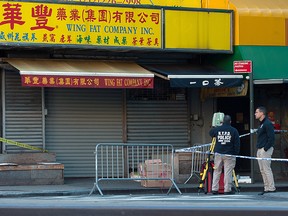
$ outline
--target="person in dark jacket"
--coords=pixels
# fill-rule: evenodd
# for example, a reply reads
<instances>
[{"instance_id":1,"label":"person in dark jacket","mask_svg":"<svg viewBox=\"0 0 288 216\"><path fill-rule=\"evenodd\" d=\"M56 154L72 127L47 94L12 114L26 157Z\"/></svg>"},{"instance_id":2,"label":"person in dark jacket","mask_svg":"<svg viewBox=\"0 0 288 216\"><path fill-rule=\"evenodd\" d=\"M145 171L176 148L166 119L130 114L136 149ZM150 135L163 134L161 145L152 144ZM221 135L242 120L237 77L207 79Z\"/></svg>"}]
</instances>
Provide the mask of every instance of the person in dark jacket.
<instances>
[{"instance_id":1,"label":"person in dark jacket","mask_svg":"<svg viewBox=\"0 0 288 216\"><path fill-rule=\"evenodd\" d=\"M262 176L263 181L264 185L264 191L258 194L262 195L266 193L276 192L276 191L273 174L271 167L271 160L268 159L273 155L275 137L274 128L273 124L272 123L266 116L267 111L265 107L261 106L256 109L255 114L255 118L260 121L260 124L257 130L257 145L256 143L257 151L257 157L260 158L269 158L262 160L258 160L259 169Z\"/></svg>"},{"instance_id":2,"label":"person in dark jacket","mask_svg":"<svg viewBox=\"0 0 288 216\"><path fill-rule=\"evenodd\" d=\"M232 189L232 172L235 167L236 163L236 157L230 155L238 155L240 151L240 140L239 133L236 128L231 126L231 118L229 115L225 115L223 119L223 124L220 126L211 129L209 133L211 137L215 137L216 141L214 151L214 167L212 187L212 193L217 196L219 188L219 182L223 167L224 165L224 194L232 194L236 193Z\"/></svg>"}]
</instances>

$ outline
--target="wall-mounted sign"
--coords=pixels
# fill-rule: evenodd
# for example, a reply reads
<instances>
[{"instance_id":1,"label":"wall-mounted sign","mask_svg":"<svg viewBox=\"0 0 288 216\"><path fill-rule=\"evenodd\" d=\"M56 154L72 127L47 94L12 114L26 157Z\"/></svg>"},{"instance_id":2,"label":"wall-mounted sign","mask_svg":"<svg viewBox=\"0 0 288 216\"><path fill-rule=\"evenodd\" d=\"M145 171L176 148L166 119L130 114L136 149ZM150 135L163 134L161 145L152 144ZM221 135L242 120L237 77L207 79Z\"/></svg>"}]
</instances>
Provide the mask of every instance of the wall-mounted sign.
<instances>
[{"instance_id":1,"label":"wall-mounted sign","mask_svg":"<svg viewBox=\"0 0 288 216\"><path fill-rule=\"evenodd\" d=\"M168 50L172 49L216 52L220 52L232 53L232 10L201 10L193 8L185 9L176 7L162 8L149 6L145 7L107 6L99 6L99 4L57 4L42 2L30 2L0 1L0 45L7 46L17 46L21 45L36 46L80 46L83 48L89 48L95 46L108 49L112 49L123 48L127 50L133 48L137 49L146 48L157 50L160 49Z\"/></svg>"},{"instance_id":2,"label":"wall-mounted sign","mask_svg":"<svg viewBox=\"0 0 288 216\"><path fill-rule=\"evenodd\" d=\"M232 97L245 96L247 95L248 87L248 82L249 81L245 80L242 85L238 87L224 88L202 88L201 91L201 99L203 102L206 98L221 97Z\"/></svg>"},{"instance_id":3,"label":"wall-mounted sign","mask_svg":"<svg viewBox=\"0 0 288 216\"><path fill-rule=\"evenodd\" d=\"M166 1L160 0L58 0L61 2L82 2L95 3L112 4L116 4L135 5L149 5L166 6L185 7L201 8L201 0L164 0Z\"/></svg>"},{"instance_id":4,"label":"wall-mounted sign","mask_svg":"<svg viewBox=\"0 0 288 216\"><path fill-rule=\"evenodd\" d=\"M176 10L165 10L165 18L164 16L165 24L165 47L163 48L170 49L181 48L185 49L202 50L206 50L213 51L219 50L228 52L232 52L232 34L233 29L232 26L232 11L216 11L182 10L184 11Z\"/></svg>"},{"instance_id":5,"label":"wall-mounted sign","mask_svg":"<svg viewBox=\"0 0 288 216\"><path fill-rule=\"evenodd\" d=\"M234 61L233 63L234 73L252 73L252 61Z\"/></svg>"},{"instance_id":6,"label":"wall-mounted sign","mask_svg":"<svg viewBox=\"0 0 288 216\"><path fill-rule=\"evenodd\" d=\"M144 78L140 77L116 77L94 76L96 77L90 76L66 76L44 75L21 75L22 86L39 87L54 87L77 88L153 88L154 84L154 77L148 77Z\"/></svg>"},{"instance_id":7,"label":"wall-mounted sign","mask_svg":"<svg viewBox=\"0 0 288 216\"><path fill-rule=\"evenodd\" d=\"M161 48L162 44L161 37L162 33L161 30L162 18L160 9L133 8L121 7L109 7L86 5L55 4L40 2L34 3L10 1L10 2L0 1L0 43L8 43L38 45L75 45L119 47L156 48Z\"/></svg>"}]
</instances>

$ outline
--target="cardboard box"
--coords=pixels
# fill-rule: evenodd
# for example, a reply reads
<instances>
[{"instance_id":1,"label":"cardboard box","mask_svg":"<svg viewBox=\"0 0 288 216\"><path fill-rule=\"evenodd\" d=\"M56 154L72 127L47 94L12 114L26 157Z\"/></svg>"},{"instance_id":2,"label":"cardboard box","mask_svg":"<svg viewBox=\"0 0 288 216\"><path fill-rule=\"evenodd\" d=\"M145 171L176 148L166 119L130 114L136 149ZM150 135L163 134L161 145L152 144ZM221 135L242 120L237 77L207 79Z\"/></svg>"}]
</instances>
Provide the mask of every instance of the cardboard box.
<instances>
[{"instance_id":1,"label":"cardboard box","mask_svg":"<svg viewBox=\"0 0 288 216\"><path fill-rule=\"evenodd\" d=\"M166 188L170 188L172 186L172 182L169 180L141 180L141 186L148 187Z\"/></svg>"},{"instance_id":2,"label":"cardboard box","mask_svg":"<svg viewBox=\"0 0 288 216\"><path fill-rule=\"evenodd\" d=\"M165 171L160 171L156 172L143 172L142 177L149 178L170 178L172 177L172 173L170 170L169 172Z\"/></svg>"},{"instance_id":3,"label":"cardboard box","mask_svg":"<svg viewBox=\"0 0 288 216\"><path fill-rule=\"evenodd\" d=\"M150 164L157 164L162 163L161 159L153 159L149 160L145 160L145 164L149 165Z\"/></svg>"},{"instance_id":4,"label":"cardboard box","mask_svg":"<svg viewBox=\"0 0 288 216\"><path fill-rule=\"evenodd\" d=\"M153 160L146 160L145 163L140 163L138 166L138 171L141 175L142 176L146 177L149 176L157 177L164 176L164 178L168 176L168 177L172 177L171 176L172 169L170 164L164 163L159 159L155 159Z\"/></svg>"},{"instance_id":5,"label":"cardboard box","mask_svg":"<svg viewBox=\"0 0 288 216\"><path fill-rule=\"evenodd\" d=\"M146 164L145 162L144 170L147 172L156 172L167 171L165 172L170 171L171 173L172 168L171 170L171 165L165 163L151 164Z\"/></svg>"},{"instance_id":6,"label":"cardboard box","mask_svg":"<svg viewBox=\"0 0 288 216\"><path fill-rule=\"evenodd\" d=\"M141 185L145 187L153 187L164 188L168 188L172 186L172 182L166 178L172 178L172 169L170 164L164 163L159 159L155 159L153 160L147 160L143 163L139 164L138 169L138 170L143 178L147 178L147 180L141 180ZM158 180L152 179L154 180L149 180L149 178L155 178Z\"/></svg>"},{"instance_id":7,"label":"cardboard box","mask_svg":"<svg viewBox=\"0 0 288 216\"><path fill-rule=\"evenodd\" d=\"M142 177L153 178L171 178L172 176L171 166L167 164L163 164L161 163L157 164L153 164L141 163L143 164L139 164L139 166L138 170L140 174Z\"/></svg>"}]
</instances>

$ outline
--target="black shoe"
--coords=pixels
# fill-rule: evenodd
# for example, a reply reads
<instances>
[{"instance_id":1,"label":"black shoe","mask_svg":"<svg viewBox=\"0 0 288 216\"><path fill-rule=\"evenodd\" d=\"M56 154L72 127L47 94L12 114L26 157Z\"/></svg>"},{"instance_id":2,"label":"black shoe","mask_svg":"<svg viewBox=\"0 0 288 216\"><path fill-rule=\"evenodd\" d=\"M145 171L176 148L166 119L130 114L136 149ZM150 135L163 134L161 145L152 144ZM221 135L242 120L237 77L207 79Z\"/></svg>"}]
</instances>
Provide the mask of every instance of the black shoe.
<instances>
[{"instance_id":1,"label":"black shoe","mask_svg":"<svg viewBox=\"0 0 288 216\"><path fill-rule=\"evenodd\" d=\"M224 195L231 195L235 194L235 191L232 191L228 192L224 192Z\"/></svg>"},{"instance_id":2,"label":"black shoe","mask_svg":"<svg viewBox=\"0 0 288 216\"><path fill-rule=\"evenodd\" d=\"M273 191L263 191L257 195L263 195L267 193L275 193L277 191L275 190Z\"/></svg>"},{"instance_id":3,"label":"black shoe","mask_svg":"<svg viewBox=\"0 0 288 216\"><path fill-rule=\"evenodd\" d=\"M213 196L214 195L218 195L219 194L218 191L212 191Z\"/></svg>"}]
</instances>

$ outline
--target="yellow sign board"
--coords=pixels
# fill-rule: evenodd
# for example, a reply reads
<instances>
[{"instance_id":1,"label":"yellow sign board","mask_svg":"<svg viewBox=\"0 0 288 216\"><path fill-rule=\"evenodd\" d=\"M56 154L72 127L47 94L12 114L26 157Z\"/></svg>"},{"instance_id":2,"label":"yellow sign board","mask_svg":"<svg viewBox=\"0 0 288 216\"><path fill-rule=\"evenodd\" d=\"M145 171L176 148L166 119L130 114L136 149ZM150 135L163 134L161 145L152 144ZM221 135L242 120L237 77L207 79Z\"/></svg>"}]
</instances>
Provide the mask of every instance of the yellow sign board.
<instances>
[{"instance_id":1,"label":"yellow sign board","mask_svg":"<svg viewBox=\"0 0 288 216\"><path fill-rule=\"evenodd\" d=\"M109 7L86 5L77 5L42 3L15 2L15 1L10 2L0 1L0 43L25 43L42 45L76 45L118 47L153 48L162 48L162 15L160 9L135 8L119 7Z\"/></svg>"},{"instance_id":2,"label":"yellow sign board","mask_svg":"<svg viewBox=\"0 0 288 216\"><path fill-rule=\"evenodd\" d=\"M183 11L177 10L165 10L165 48L168 49L184 49L207 50L220 50L225 51L232 52L232 11L208 11L190 10L192 11L184 10Z\"/></svg>"},{"instance_id":3,"label":"yellow sign board","mask_svg":"<svg viewBox=\"0 0 288 216\"><path fill-rule=\"evenodd\" d=\"M116 4L135 5L147 5L166 6L184 7L188 7L201 8L201 0L60 0L58 1L65 2L82 2L97 3L112 4Z\"/></svg>"},{"instance_id":4,"label":"yellow sign board","mask_svg":"<svg viewBox=\"0 0 288 216\"><path fill-rule=\"evenodd\" d=\"M232 11L216 10L200 10L192 9L149 7L101 6L94 4L55 4L43 2L32 2L0 1L0 44L11 45L27 44L31 46L35 45L40 46L62 45L67 47L72 46L117 48L121 47L126 49L137 48L163 49L202 50L216 52L222 51L227 52L232 52Z\"/></svg>"}]
</instances>

